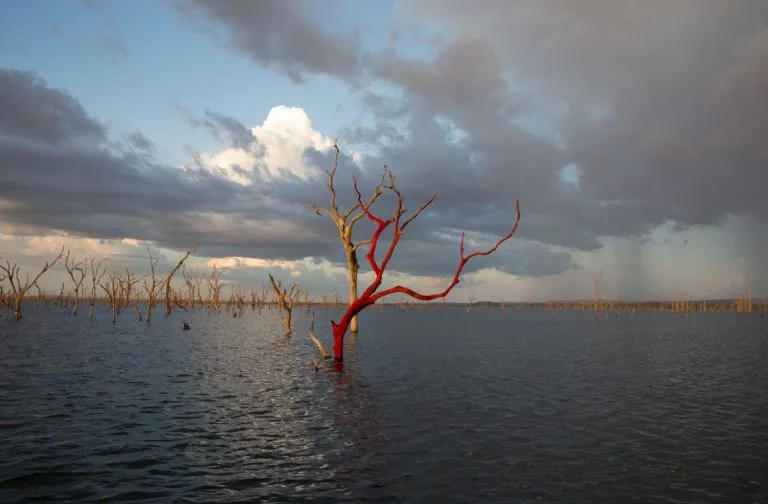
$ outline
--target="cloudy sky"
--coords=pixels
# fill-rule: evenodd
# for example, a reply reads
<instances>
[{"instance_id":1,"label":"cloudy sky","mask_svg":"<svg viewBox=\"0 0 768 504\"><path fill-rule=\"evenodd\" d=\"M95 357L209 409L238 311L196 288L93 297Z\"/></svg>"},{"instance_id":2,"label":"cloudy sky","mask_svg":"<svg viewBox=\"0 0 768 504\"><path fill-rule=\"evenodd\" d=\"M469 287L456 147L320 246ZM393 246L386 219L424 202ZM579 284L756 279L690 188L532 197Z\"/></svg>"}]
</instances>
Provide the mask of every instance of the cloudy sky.
<instances>
[{"instance_id":1,"label":"cloudy sky","mask_svg":"<svg viewBox=\"0 0 768 504\"><path fill-rule=\"evenodd\" d=\"M649 298L734 296L750 284L753 296L767 295L768 191L768 3L764 0L571 0L322 0L132 0L40 0L6 3L0 23L0 257L33 269L64 245L78 255L109 256L111 268L146 270L146 247L150 244L165 268L191 246L199 246L191 268L223 267L226 281L259 288L269 271L316 293L345 291L343 256L333 223L307 207L328 204L324 170L330 166L335 137L343 152L336 183L343 206L351 203L353 175L369 195L386 163L393 171L412 211L435 191L439 196L429 212L407 229L389 278L427 291L444 285L458 263L458 234L465 229L470 247L485 247L513 225L515 199L520 199L523 216L519 234L492 257L472 263L450 300L589 298L595 277L602 269L604 297ZM42 282L51 289L63 281L62 267ZM392 199L380 199L375 209L390 213ZM371 226L360 224L356 236L364 240Z\"/></svg>"}]
</instances>

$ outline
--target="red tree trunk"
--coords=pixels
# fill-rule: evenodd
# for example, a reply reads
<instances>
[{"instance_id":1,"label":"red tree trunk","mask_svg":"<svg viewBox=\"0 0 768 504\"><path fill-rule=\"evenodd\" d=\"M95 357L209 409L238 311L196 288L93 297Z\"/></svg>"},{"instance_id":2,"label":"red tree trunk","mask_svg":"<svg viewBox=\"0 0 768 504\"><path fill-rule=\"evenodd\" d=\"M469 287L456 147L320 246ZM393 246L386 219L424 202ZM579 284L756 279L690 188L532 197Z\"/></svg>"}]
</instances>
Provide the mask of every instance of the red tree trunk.
<instances>
[{"instance_id":1,"label":"red tree trunk","mask_svg":"<svg viewBox=\"0 0 768 504\"><path fill-rule=\"evenodd\" d=\"M332 329L334 341L333 348L334 355L334 359L338 362L343 361L343 348L344 338L347 331L347 327L342 325L337 324L334 322L332 322Z\"/></svg>"},{"instance_id":2,"label":"red tree trunk","mask_svg":"<svg viewBox=\"0 0 768 504\"><path fill-rule=\"evenodd\" d=\"M334 341L334 360L337 362L343 362L343 345L345 336L348 331L352 319L360 312L368 306L374 304L375 300L371 300L370 292L367 289L363 296L351 304L341 319L338 323L331 321Z\"/></svg>"}]
</instances>

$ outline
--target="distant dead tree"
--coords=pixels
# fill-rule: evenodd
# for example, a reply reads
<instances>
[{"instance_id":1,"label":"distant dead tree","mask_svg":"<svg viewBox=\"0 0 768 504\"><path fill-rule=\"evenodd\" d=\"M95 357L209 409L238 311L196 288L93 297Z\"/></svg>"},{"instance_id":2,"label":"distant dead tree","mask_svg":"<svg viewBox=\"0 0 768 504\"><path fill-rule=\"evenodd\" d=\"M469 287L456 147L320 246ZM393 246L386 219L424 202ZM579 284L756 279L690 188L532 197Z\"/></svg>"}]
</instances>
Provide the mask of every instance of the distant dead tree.
<instances>
[{"instance_id":1,"label":"distant dead tree","mask_svg":"<svg viewBox=\"0 0 768 504\"><path fill-rule=\"evenodd\" d=\"M3 316L3 308L9 304L4 288L3 283L6 279L6 276L0 270L0 320Z\"/></svg>"},{"instance_id":2,"label":"distant dead tree","mask_svg":"<svg viewBox=\"0 0 768 504\"><path fill-rule=\"evenodd\" d=\"M214 311L218 312L220 308L220 298L223 285L220 281L221 273L215 265L212 272L205 278L208 288L208 299L209 305Z\"/></svg>"},{"instance_id":3,"label":"distant dead tree","mask_svg":"<svg viewBox=\"0 0 768 504\"><path fill-rule=\"evenodd\" d=\"M133 302L133 307L138 321L142 321L142 317L139 308L138 292L134 299L134 292L138 291L136 285L142 281L144 277L139 277L127 268L125 270L125 275L119 278L120 288L120 300L118 310L120 306L130 306Z\"/></svg>"},{"instance_id":4,"label":"distant dead tree","mask_svg":"<svg viewBox=\"0 0 768 504\"><path fill-rule=\"evenodd\" d=\"M309 291L303 291L299 294L301 295L301 301L302 303L306 308L308 314L310 311L311 305L315 303L312 301L311 294Z\"/></svg>"},{"instance_id":5,"label":"distant dead tree","mask_svg":"<svg viewBox=\"0 0 768 504\"><path fill-rule=\"evenodd\" d=\"M71 311L73 315L77 315L78 308L81 289L87 274L85 261L77 261L74 255L70 256L70 251L67 252L65 259L65 268L73 283L74 299Z\"/></svg>"},{"instance_id":6,"label":"distant dead tree","mask_svg":"<svg viewBox=\"0 0 768 504\"><path fill-rule=\"evenodd\" d=\"M91 284L91 289L89 301L89 319L93 320L94 307L97 297L96 295L97 291L97 287L101 282L106 272L106 268L101 269L103 264L108 258L104 258L97 261L96 257L91 256L86 259L89 267Z\"/></svg>"},{"instance_id":7,"label":"distant dead tree","mask_svg":"<svg viewBox=\"0 0 768 504\"><path fill-rule=\"evenodd\" d=\"M145 320L149 323L151 320L151 314L152 310L157 303L157 299L161 292L163 287L163 283L156 275L156 269L159 259L152 256L151 251L148 245L148 250L150 262L150 273L147 278L144 279L144 288L147 296L146 301L146 315Z\"/></svg>"},{"instance_id":8,"label":"distant dead tree","mask_svg":"<svg viewBox=\"0 0 768 504\"><path fill-rule=\"evenodd\" d=\"M244 288L238 285L234 284L231 287L231 293L229 302L229 306L235 316L236 316L238 311L241 316L246 304L246 296Z\"/></svg>"},{"instance_id":9,"label":"distant dead tree","mask_svg":"<svg viewBox=\"0 0 768 504\"><path fill-rule=\"evenodd\" d=\"M603 270L601 270L594 280L594 300L595 320L599 320L599 314L602 310L602 305L600 295L600 287L603 274Z\"/></svg>"},{"instance_id":10,"label":"distant dead tree","mask_svg":"<svg viewBox=\"0 0 768 504\"><path fill-rule=\"evenodd\" d=\"M277 301L279 309L284 312L283 320L286 331L286 335L289 336L292 334L292 312L295 294L298 288L296 284L292 283L289 289L283 288L281 281L276 281L270 273L269 275L269 279L277 297Z\"/></svg>"},{"instance_id":11,"label":"distant dead tree","mask_svg":"<svg viewBox=\"0 0 768 504\"><path fill-rule=\"evenodd\" d=\"M200 291L200 284L202 279L199 272L190 272L184 266L182 269L182 275L187 288L186 300L189 310L193 309L197 298L201 298Z\"/></svg>"},{"instance_id":12,"label":"distant dead tree","mask_svg":"<svg viewBox=\"0 0 768 504\"><path fill-rule=\"evenodd\" d=\"M21 308L25 296L30 289L37 283L41 276L57 263L64 253L64 246L52 262L46 262L43 267L31 281L27 275L23 285L20 278L20 267L7 261L5 267L0 263L0 269L10 284L10 297L15 318L19 321L23 316Z\"/></svg>"},{"instance_id":13,"label":"distant dead tree","mask_svg":"<svg viewBox=\"0 0 768 504\"><path fill-rule=\"evenodd\" d=\"M65 284L63 281L61 287L58 297L57 296L56 306L62 307L63 306L68 307L68 300L65 304Z\"/></svg>"},{"instance_id":14,"label":"distant dead tree","mask_svg":"<svg viewBox=\"0 0 768 504\"><path fill-rule=\"evenodd\" d=\"M258 295L253 289L250 293L250 305L252 309L254 312L259 304L259 299Z\"/></svg>"},{"instance_id":15,"label":"distant dead tree","mask_svg":"<svg viewBox=\"0 0 768 504\"><path fill-rule=\"evenodd\" d=\"M101 282L100 286L107 296L108 305L112 314L112 324L116 322L117 315L120 305L121 282L120 275L115 272L112 272L107 282Z\"/></svg>"},{"instance_id":16,"label":"distant dead tree","mask_svg":"<svg viewBox=\"0 0 768 504\"><path fill-rule=\"evenodd\" d=\"M337 228L345 253L347 261L349 288L349 307L357 300L358 292L358 280L359 262L357 256L357 251L360 247L371 244L371 239L355 242L353 241L352 232L356 223L365 216L364 208L369 208L382 193L384 182L384 177L366 203L360 201L342 213L338 208L336 202L337 198L334 179L337 170L340 151L338 145L334 144L335 153L333 167L326 171L328 178L327 186L330 193L330 202L328 208L320 208L313 204L309 206L319 215L325 214L333 221ZM358 320L356 316L350 321L350 331L354 333L358 332ZM385 166L385 176L388 171Z\"/></svg>"},{"instance_id":17,"label":"distant dead tree","mask_svg":"<svg viewBox=\"0 0 768 504\"><path fill-rule=\"evenodd\" d=\"M171 288L172 280L177 271L182 267L189 256L195 252L196 248L195 247L185 253L182 258L170 271L164 281L165 291L165 316L171 315L172 310L172 303Z\"/></svg>"},{"instance_id":18,"label":"distant dead tree","mask_svg":"<svg viewBox=\"0 0 768 504\"><path fill-rule=\"evenodd\" d=\"M260 313L264 305L268 302L269 294L269 289L266 285L262 283L260 294L255 291L251 291L251 306L254 311L258 309Z\"/></svg>"},{"instance_id":19,"label":"distant dead tree","mask_svg":"<svg viewBox=\"0 0 768 504\"><path fill-rule=\"evenodd\" d=\"M459 282L461 273L469 261L476 257L489 255L495 252L501 244L512 238L519 226L520 218L519 200L516 204L516 217L513 228L495 243L490 249L465 255L465 237L462 231L460 242L460 262L450 283L443 291L433 294L422 294L404 286L399 285L377 292L382 283L385 271L407 226L435 201L437 195L435 195L419 208L409 218L402 220L406 211L404 198L396 187L394 177L388 172L389 182L384 187L396 196L397 202L391 217L386 219L374 215L363 201L357 185L357 180L353 179L358 202L368 219L376 225L366 257L376 277L362 294L346 310L339 322L332 321L332 328L334 343L334 359L340 364L343 360L343 342L352 318L365 309L384 297L395 294L403 294L421 301L430 301L446 297ZM377 248L382 233L391 226L392 232L391 240L383 258L377 262L376 256Z\"/></svg>"}]
</instances>

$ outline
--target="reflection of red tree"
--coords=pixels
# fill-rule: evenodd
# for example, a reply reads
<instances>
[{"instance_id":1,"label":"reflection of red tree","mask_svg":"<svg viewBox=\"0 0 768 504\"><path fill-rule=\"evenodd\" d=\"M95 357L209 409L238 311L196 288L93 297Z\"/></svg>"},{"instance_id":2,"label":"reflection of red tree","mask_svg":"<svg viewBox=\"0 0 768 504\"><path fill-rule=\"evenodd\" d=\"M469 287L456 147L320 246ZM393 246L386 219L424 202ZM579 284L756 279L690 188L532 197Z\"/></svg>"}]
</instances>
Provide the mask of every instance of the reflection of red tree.
<instances>
[{"instance_id":1,"label":"reflection of red tree","mask_svg":"<svg viewBox=\"0 0 768 504\"><path fill-rule=\"evenodd\" d=\"M339 474L351 478L355 485L371 483L377 483L378 468L381 464L380 455L380 448L382 441L380 415L376 408L370 387L365 380L358 375L357 362L347 362L343 373L332 373L328 376L333 382L333 418L341 443L341 459L337 464Z\"/></svg>"}]
</instances>

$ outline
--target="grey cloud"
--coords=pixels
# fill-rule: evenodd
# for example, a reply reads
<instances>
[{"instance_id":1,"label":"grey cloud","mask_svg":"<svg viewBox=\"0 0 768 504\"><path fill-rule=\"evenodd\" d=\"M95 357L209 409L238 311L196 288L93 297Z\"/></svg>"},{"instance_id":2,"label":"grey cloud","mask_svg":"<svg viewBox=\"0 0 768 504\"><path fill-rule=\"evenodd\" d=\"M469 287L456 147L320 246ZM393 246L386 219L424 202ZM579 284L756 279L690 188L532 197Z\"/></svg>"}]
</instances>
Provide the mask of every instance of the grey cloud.
<instances>
[{"instance_id":1,"label":"grey cloud","mask_svg":"<svg viewBox=\"0 0 768 504\"><path fill-rule=\"evenodd\" d=\"M509 252L505 255L510 256L501 266L505 272L522 277L536 277L556 275L572 269L579 269L580 267L573 259L569 253L561 251L555 251L543 244L536 242L519 242L511 244Z\"/></svg>"},{"instance_id":2,"label":"grey cloud","mask_svg":"<svg viewBox=\"0 0 768 504\"><path fill-rule=\"evenodd\" d=\"M591 228L588 216L599 212L599 205L563 188L560 173L567 160L565 153L552 141L526 130L518 121L534 107L527 94L517 94L510 91L494 53L486 43L477 38L461 38L444 47L433 61L406 61L391 52L369 60L377 76L404 88L406 106L394 107L388 100L366 99L374 107L385 103L385 128L391 127L392 121L403 121L408 131L407 139L381 146L376 157L368 161L370 165L389 164L416 200L422 200L437 191L439 211L432 222L437 227L462 227L503 235L511 224L515 199L521 199L524 215L521 236L557 245L591 250L600 246L597 237L606 230ZM457 139L445 120L452 122L465 135ZM393 118L396 110L402 116Z\"/></svg>"},{"instance_id":3,"label":"grey cloud","mask_svg":"<svg viewBox=\"0 0 768 504\"><path fill-rule=\"evenodd\" d=\"M190 121L195 125L204 125L212 136L218 140L225 143L230 146L250 151L250 152L263 151L263 146L259 145L257 140L248 128L232 117L206 110L204 120L197 120L190 117Z\"/></svg>"},{"instance_id":4,"label":"grey cloud","mask_svg":"<svg viewBox=\"0 0 768 504\"><path fill-rule=\"evenodd\" d=\"M298 258L327 251L334 238L322 234L310 225L311 213L295 204L277 204L257 188L247 188L229 182L193 165L183 169L171 168L158 163L140 150L125 150L107 141L105 130L87 114L76 100L64 92L50 88L38 76L0 69L0 110L15 110L13 103L26 104L19 112L4 115L0 132L0 219L14 225L64 230L96 238L133 238L153 241L174 248L185 248L195 245L207 246L223 255L246 255L263 254L270 257ZM140 137L132 135L134 146ZM289 222L289 232L283 232Z\"/></svg>"},{"instance_id":5,"label":"grey cloud","mask_svg":"<svg viewBox=\"0 0 768 504\"><path fill-rule=\"evenodd\" d=\"M553 132L563 140L565 161L579 165L582 171L579 198L561 199L551 190L552 178L532 183L530 177L519 178L521 187L539 201L534 208L543 220L558 218L566 228L536 236L539 230L526 226L526 233L551 243L569 244L563 239L576 231L587 239L580 246L569 237L572 246L585 247L596 236L638 236L670 220L682 226L719 224L731 213L768 221L768 203L763 189L768 183L766 139L768 130L768 3L758 0L716 1L683 0L676 2L614 2L587 0L569 2L492 0L478 10L474 2L458 0L399 1L407 14L421 21L457 30L460 40L482 39L492 50L510 81L535 95L538 108L567 110L562 119L553 123ZM412 66L385 59L373 65L379 75L409 90L412 100L440 100L449 84L426 86L429 65ZM465 82L464 89L484 92L491 102L498 99L497 88L487 85L491 64L483 62L477 82ZM483 132L483 122L468 130L472 138ZM489 155L516 152L495 145ZM439 108L440 112L452 109L450 103ZM464 72L456 66L457 82Z\"/></svg>"},{"instance_id":6,"label":"grey cloud","mask_svg":"<svg viewBox=\"0 0 768 504\"><path fill-rule=\"evenodd\" d=\"M296 83L304 83L307 74L323 74L349 79L354 77L358 68L358 57L354 48L359 47L354 41L325 31L318 27L324 24L319 20L308 19L307 3L294 0L262 0L258 1L240 0L219 1L215 0L184 0L177 3L187 13L198 14L205 18L215 19L228 33L228 40L236 49L250 57L265 68L275 68L284 73Z\"/></svg>"},{"instance_id":7,"label":"grey cloud","mask_svg":"<svg viewBox=\"0 0 768 504\"><path fill-rule=\"evenodd\" d=\"M262 285L269 287L268 275L271 274L286 287L296 282L300 289L317 294L327 292L332 299L335 288L343 297L347 291L346 276L342 274L329 274L321 270L309 269L301 263L297 268L289 270L278 266L273 266L268 268L256 267L235 267L222 269L222 281L240 285L259 291ZM293 271L298 271L300 276L292 276Z\"/></svg>"},{"instance_id":8,"label":"grey cloud","mask_svg":"<svg viewBox=\"0 0 768 504\"><path fill-rule=\"evenodd\" d=\"M136 131L129 134L128 139L131 145L137 149L146 153L151 153L155 151L155 145L140 132Z\"/></svg>"},{"instance_id":9,"label":"grey cloud","mask_svg":"<svg viewBox=\"0 0 768 504\"><path fill-rule=\"evenodd\" d=\"M319 256L341 265L344 259L332 221L309 210L309 205L327 206L329 197L324 175L316 180L262 180L256 173L253 186L245 187L233 184L194 164L184 169L172 169L157 162L142 148L152 144L140 133L129 134L132 150L108 142L105 132L89 136L90 142L73 142L73 135L44 136L8 121L0 136L0 165L5 166L0 187L0 219L15 226L57 229L95 238L114 239L125 237L151 241L160 246L183 250L197 245L200 256L236 256L293 259ZM458 228L487 228L497 234L505 233L511 225L511 214L497 215L475 188L465 189L460 180L451 186L450 177L436 175L435 180L443 180L449 205L444 204L442 194L435 206L407 230L391 268L413 274L444 275L452 273L458 264ZM338 206L343 210L356 203L351 179L356 176L365 199L380 180L382 164L371 160L361 169L346 155L341 156L337 174ZM49 93L53 103L63 103L67 106L49 111L60 123L44 124L53 131L69 131L61 124L95 124L76 101L68 102L55 95L64 93L47 87L42 80L30 75L25 86L30 95ZM518 275L540 275L552 270L508 250L497 257L471 262L467 272L489 265L506 265ZM431 195L431 177L415 178L406 171L394 167L411 213ZM205 119L220 133L249 142L244 127L231 118L209 112ZM333 154L307 149L303 156L318 166L332 167ZM388 194L375 205L375 212L388 218L395 200ZM374 226L364 218L355 228L356 239L370 238ZM456 213L449 201L459 202L468 192L473 195L466 214ZM33 116L35 102L26 98L22 85L13 98L29 102ZM386 236L382 241L380 251L388 245ZM496 215L494 222L488 223L489 215Z\"/></svg>"},{"instance_id":10,"label":"grey cloud","mask_svg":"<svg viewBox=\"0 0 768 504\"><path fill-rule=\"evenodd\" d=\"M469 261L463 270L463 274L471 273L487 267L494 267L513 275L523 277L538 277L559 274L578 266L568 252L552 250L549 246L536 242L527 241L514 237L507 242L493 255L476 257ZM422 275L443 276L453 274L460 264L459 234L454 235L449 241L442 235L429 233L404 242L398 246L397 252L390 264L393 270ZM489 249L494 243L485 243L474 246L467 241L465 255ZM387 243L382 243L380 257L383 256Z\"/></svg>"},{"instance_id":11,"label":"grey cloud","mask_svg":"<svg viewBox=\"0 0 768 504\"><path fill-rule=\"evenodd\" d=\"M45 82L32 73L16 70L0 69L0 85L3 106L0 110L0 134L50 142L57 142L67 139L72 139L80 136L92 141L101 141L105 139L106 133L104 127L96 120L86 115L84 110L77 100L67 93L48 88Z\"/></svg>"},{"instance_id":12,"label":"grey cloud","mask_svg":"<svg viewBox=\"0 0 768 504\"><path fill-rule=\"evenodd\" d=\"M377 157L366 162L363 172L339 169L339 174L353 172L360 177L367 176L361 187L374 187L382 164L391 165L410 201L425 200L436 189L440 195L440 212L429 221L431 226L425 233L448 226L500 233L506 232L514 209L514 197L522 197L526 203L526 216L538 213L553 214L551 208L561 195L556 190L560 169L565 163L565 155L547 140L530 133L513 121L534 109L527 94L511 92L493 48L481 37L465 37L443 48L434 62L406 61L394 52L365 56L363 63L373 76L401 86L407 93L408 100L394 101L369 93L364 95L365 104L377 115L378 123L375 129L353 126L345 129L343 138L353 142L386 140ZM272 19L275 27L288 18L294 22L302 16L295 3L242 4L198 1L194 8L208 13L223 23L235 45L266 65L270 62L301 61L312 58L316 44L303 44L298 53L268 53L266 42L272 28L259 30L260 23L253 18ZM530 238L550 238L552 243L587 249L598 248L597 234L582 223L568 226L550 218L543 226L526 228L521 234ZM322 206L327 197L318 183L319 190L309 189L303 182L266 185L277 197L303 205L314 203ZM463 145L445 145L446 131L432 119L436 116L445 117L472 135ZM352 203L351 176L336 178L340 197L348 196L343 206ZM400 124L407 120L413 138L406 147ZM338 60L337 48L324 51ZM330 159L318 159L320 166L330 166ZM516 187L525 188L525 195L513 194ZM321 69L312 73L341 73ZM451 267L446 263L439 263L445 272ZM310 151L307 156L324 157Z\"/></svg>"}]
</instances>

